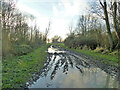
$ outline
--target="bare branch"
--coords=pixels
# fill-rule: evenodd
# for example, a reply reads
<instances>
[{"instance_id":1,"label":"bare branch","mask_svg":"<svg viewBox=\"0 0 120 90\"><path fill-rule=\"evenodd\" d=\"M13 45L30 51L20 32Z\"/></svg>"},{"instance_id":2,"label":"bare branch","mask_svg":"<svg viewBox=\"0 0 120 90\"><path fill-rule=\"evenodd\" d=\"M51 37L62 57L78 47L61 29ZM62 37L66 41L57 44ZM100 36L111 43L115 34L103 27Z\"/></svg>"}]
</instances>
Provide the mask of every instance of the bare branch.
<instances>
[{"instance_id":1,"label":"bare branch","mask_svg":"<svg viewBox=\"0 0 120 90\"><path fill-rule=\"evenodd\" d=\"M100 0L99 1L99 2L104 9L104 6Z\"/></svg>"}]
</instances>

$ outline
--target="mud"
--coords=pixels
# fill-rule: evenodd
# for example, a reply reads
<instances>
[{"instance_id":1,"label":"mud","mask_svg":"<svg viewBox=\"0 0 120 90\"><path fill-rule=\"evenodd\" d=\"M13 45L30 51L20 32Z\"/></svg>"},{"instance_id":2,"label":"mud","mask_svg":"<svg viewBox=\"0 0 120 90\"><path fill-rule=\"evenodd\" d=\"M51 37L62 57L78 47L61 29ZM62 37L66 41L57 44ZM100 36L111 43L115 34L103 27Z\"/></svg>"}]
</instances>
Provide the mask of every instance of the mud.
<instances>
[{"instance_id":1,"label":"mud","mask_svg":"<svg viewBox=\"0 0 120 90\"><path fill-rule=\"evenodd\" d=\"M118 74L119 70L118 69L111 66L104 65L102 62L94 62L96 61L89 57L87 57L85 56L76 52L63 49L59 47L53 46L52 46L48 48L48 57L44 66L40 71L40 72L35 73L31 79L31 81L30 82L26 82L26 87L30 88L28 89L35 88L120 88L120 84L118 78Z\"/></svg>"}]
</instances>

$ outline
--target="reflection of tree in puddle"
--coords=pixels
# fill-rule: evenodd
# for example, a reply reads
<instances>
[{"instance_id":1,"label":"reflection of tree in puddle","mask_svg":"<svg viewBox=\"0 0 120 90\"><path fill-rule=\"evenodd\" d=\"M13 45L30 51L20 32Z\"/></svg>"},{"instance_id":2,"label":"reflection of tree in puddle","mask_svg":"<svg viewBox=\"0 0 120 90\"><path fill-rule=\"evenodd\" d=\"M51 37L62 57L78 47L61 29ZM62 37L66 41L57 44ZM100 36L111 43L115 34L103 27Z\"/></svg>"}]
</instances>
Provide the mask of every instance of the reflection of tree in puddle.
<instances>
[{"instance_id":1,"label":"reflection of tree in puddle","mask_svg":"<svg viewBox=\"0 0 120 90\"><path fill-rule=\"evenodd\" d=\"M53 55L49 54L49 59L48 57L47 61L44 66L42 71L45 77L46 76L47 76L48 71L51 69L55 61L56 57L55 55L52 61L52 59Z\"/></svg>"},{"instance_id":2,"label":"reflection of tree in puddle","mask_svg":"<svg viewBox=\"0 0 120 90\"><path fill-rule=\"evenodd\" d=\"M47 76L48 73L51 69L50 78L53 79L54 78L57 72L58 68L62 68L63 69L63 73L67 74L69 67L75 68L79 70L81 74L82 73L84 72L82 67L86 68L90 67L89 63L88 63L85 61L78 58L77 56L64 53L53 53L55 54L49 53L49 56L47 61L44 66L43 71L43 75L46 76ZM57 58L58 57L60 58ZM52 69L54 70L51 70Z\"/></svg>"},{"instance_id":3,"label":"reflection of tree in puddle","mask_svg":"<svg viewBox=\"0 0 120 90\"><path fill-rule=\"evenodd\" d=\"M59 62L59 59L55 65L54 69L51 74L51 79L53 79L55 75L57 70L59 67L60 60Z\"/></svg>"},{"instance_id":4,"label":"reflection of tree in puddle","mask_svg":"<svg viewBox=\"0 0 120 90\"><path fill-rule=\"evenodd\" d=\"M110 75L107 75L106 78L105 88L110 88L110 87L114 88L118 87L119 90L120 88L120 83L118 82L117 84L116 80L117 82L117 78L114 78L112 82L111 79Z\"/></svg>"},{"instance_id":5,"label":"reflection of tree in puddle","mask_svg":"<svg viewBox=\"0 0 120 90\"><path fill-rule=\"evenodd\" d=\"M68 56L68 60L72 68L73 68L73 63L69 55Z\"/></svg>"},{"instance_id":6,"label":"reflection of tree in puddle","mask_svg":"<svg viewBox=\"0 0 120 90\"><path fill-rule=\"evenodd\" d=\"M65 62L64 68L63 69L63 73L66 73L67 75L68 67L68 62Z\"/></svg>"}]
</instances>

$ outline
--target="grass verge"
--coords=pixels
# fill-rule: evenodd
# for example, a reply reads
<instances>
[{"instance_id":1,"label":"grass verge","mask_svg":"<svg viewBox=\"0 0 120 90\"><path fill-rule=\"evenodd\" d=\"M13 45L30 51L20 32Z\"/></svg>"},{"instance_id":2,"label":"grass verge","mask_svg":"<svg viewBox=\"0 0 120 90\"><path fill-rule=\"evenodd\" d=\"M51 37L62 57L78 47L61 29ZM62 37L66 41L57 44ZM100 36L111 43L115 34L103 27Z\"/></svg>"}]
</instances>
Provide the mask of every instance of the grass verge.
<instances>
[{"instance_id":1,"label":"grass verge","mask_svg":"<svg viewBox=\"0 0 120 90\"><path fill-rule=\"evenodd\" d=\"M44 62L46 61L47 53L46 51L48 46L50 46L50 44L45 44L47 45L42 46L39 48L30 53L29 53L26 55L16 57L4 59L2 62L3 66L2 64L2 88L19 88L21 86L32 77L32 74L38 71L39 71L39 69L43 67Z\"/></svg>"},{"instance_id":2,"label":"grass verge","mask_svg":"<svg viewBox=\"0 0 120 90\"><path fill-rule=\"evenodd\" d=\"M58 43L55 45L59 46L63 47L63 48L71 50L76 51L85 55L88 56L92 57L94 60L101 60L106 64L113 65L111 66L115 66L118 65L116 66L120 65L120 59L118 55L108 55L94 52L93 50L83 50L71 48L69 48L62 43Z\"/></svg>"}]
</instances>

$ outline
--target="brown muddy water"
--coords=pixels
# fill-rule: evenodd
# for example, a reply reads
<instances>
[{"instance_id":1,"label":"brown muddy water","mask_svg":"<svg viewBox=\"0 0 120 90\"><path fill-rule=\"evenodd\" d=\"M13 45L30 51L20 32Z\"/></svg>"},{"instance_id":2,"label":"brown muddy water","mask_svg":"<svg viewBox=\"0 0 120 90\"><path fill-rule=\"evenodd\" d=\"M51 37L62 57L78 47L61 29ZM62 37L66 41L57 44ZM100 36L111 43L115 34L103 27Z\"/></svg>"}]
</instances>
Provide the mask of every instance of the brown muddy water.
<instances>
[{"instance_id":1,"label":"brown muddy water","mask_svg":"<svg viewBox=\"0 0 120 90\"><path fill-rule=\"evenodd\" d=\"M120 90L120 84L117 80L117 79L116 75L112 76L108 74L99 68L95 66L92 62L88 62L88 61L79 56L74 54L75 53L70 53L69 51L65 51L58 49L60 48L56 48L52 46L48 49L48 51L49 55L45 64L44 65L44 69L43 67L42 72L38 79L31 84L28 88L119 88Z\"/></svg>"}]
</instances>

